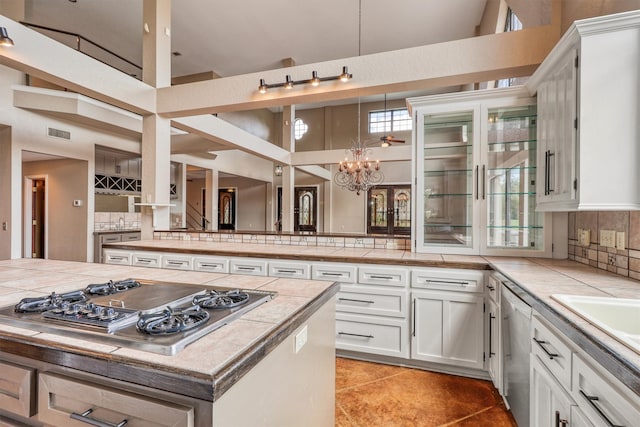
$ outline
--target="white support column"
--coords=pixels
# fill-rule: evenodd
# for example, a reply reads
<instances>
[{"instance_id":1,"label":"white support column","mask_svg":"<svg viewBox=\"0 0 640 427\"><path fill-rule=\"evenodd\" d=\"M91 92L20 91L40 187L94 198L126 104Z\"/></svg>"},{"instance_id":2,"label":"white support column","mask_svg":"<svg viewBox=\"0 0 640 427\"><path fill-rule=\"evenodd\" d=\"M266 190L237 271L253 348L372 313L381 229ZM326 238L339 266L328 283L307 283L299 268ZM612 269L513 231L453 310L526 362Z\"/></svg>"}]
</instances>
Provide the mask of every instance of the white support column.
<instances>
[{"instance_id":1,"label":"white support column","mask_svg":"<svg viewBox=\"0 0 640 427\"><path fill-rule=\"evenodd\" d=\"M295 168L291 166L284 166L282 177L282 231L286 232L290 232L294 231L294 197L295 175ZM295 151L293 128L293 122L295 118L295 106L284 106L282 114L282 134L283 148L291 152Z\"/></svg>"},{"instance_id":2,"label":"white support column","mask_svg":"<svg viewBox=\"0 0 640 427\"><path fill-rule=\"evenodd\" d=\"M143 116L143 128L141 152L142 156L142 193L141 202L153 206L143 206L141 218L141 239L153 239L153 230L167 230L171 227L170 220L170 157L171 153L170 120L161 116L152 114ZM143 81L157 88L170 86L171 70L171 0L143 0L143 20L141 27L143 34Z\"/></svg>"},{"instance_id":3,"label":"white support column","mask_svg":"<svg viewBox=\"0 0 640 427\"><path fill-rule=\"evenodd\" d=\"M207 229L211 231L217 231L219 222L218 213L219 215L218 206L219 174L217 169L206 169L205 186L205 200L206 198L205 217L208 222Z\"/></svg>"}]
</instances>

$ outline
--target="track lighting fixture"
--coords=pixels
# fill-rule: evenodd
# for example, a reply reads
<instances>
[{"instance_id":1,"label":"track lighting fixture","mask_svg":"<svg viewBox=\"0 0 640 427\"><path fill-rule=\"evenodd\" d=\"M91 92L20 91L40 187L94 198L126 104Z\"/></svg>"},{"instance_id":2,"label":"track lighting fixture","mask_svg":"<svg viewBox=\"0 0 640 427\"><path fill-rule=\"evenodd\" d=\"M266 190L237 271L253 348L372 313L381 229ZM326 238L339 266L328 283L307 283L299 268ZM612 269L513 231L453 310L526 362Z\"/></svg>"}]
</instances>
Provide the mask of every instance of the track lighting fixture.
<instances>
[{"instance_id":1,"label":"track lighting fixture","mask_svg":"<svg viewBox=\"0 0 640 427\"><path fill-rule=\"evenodd\" d=\"M14 46L14 42L13 41L9 36L6 28L4 27L0 27L0 46Z\"/></svg>"},{"instance_id":2,"label":"track lighting fixture","mask_svg":"<svg viewBox=\"0 0 640 427\"><path fill-rule=\"evenodd\" d=\"M258 91L263 94L267 92L269 89L282 87L286 89L291 89L294 85L305 84L310 84L315 87L319 85L321 82L335 80L339 80L343 82L347 82L354 76L348 72L348 66L343 66L341 75L326 77L319 77L317 71L312 71L312 75L310 79L306 80L292 80L291 75L286 75L285 82L281 83L267 84L265 79L260 79L259 84Z\"/></svg>"}]
</instances>

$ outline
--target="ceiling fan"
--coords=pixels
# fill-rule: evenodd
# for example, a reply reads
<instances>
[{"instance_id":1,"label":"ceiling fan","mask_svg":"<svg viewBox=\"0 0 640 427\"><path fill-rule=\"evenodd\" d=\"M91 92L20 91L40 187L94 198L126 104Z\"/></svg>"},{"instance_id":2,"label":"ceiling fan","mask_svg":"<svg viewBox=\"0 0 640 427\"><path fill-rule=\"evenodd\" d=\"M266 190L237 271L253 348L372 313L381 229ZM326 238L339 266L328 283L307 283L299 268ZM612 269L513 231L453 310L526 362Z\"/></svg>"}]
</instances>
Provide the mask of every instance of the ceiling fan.
<instances>
[{"instance_id":1,"label":"ceiling fan","mask_svg":"<svg viewBox=\"0 0 640 427\"><path fill-rule=\"evenodd\" d=\"M381 146L384 147L388 147L393 143L405 143L405 140L397 139L392 135L383 135L380 139L382 142ZM387 109L387 102L386 92L384 95L384 109L386 115Z\"/></svg>"}]
</instances>

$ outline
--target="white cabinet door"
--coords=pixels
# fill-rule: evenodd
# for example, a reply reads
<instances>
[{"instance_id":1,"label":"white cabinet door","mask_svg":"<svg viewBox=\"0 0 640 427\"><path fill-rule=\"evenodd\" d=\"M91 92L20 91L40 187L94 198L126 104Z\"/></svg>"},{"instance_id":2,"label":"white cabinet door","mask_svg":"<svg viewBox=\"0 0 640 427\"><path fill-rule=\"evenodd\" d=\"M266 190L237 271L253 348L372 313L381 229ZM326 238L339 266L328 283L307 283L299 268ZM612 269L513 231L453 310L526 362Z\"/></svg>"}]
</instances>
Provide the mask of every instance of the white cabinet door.
<instances>
[{"instance_id":1,"label":"white cabinet door","mask_svg":"<svg viewBox=\"0 0 640 427\"><path fill-rule=\"evenodd\" d=\"M325 263L312 263L312 280L325 280L343 283L356 283L357 279L357 267L346 263L339 264Z\"/></svg>"},{"instance_id":2,"label":"white cabinet door","mask_svg":"<svg viewBox=\"0 0 640 427\"><path fill-rule=\"evenodd\" d=\"M575 353L573 355L572 396L578 405L587 416L591 420L597 425L614 426L637 426L640 419L640 398L619 381L602 369L594 368L598 365L589 361L586 356L580 356Z\"/></svg>"},{"instance_id":3,"label":"white cabinet door","mask_svg":"<svg viewBox=\"0 0 640 427\"><path fill-rule=\"evenodd\" d=\"M307 262L283 261L269 261L268 275L272 277L279 277L303 279L311 279L311 264Z\"/></svg>"},{"instance_id":4,"label":"white cabinet door","mask_svg":"<svg viewBox=\"0 0 640 427\"><path fill-rule=\"evenodd\" d=\"M336 310L339 311L372 315L398 317L406 319L408 314L407 303L407 291L400 289L387 289L379 287L341 284L340 289L337 295Z\"/></svg>"},{"instance_id":5,"label":"white cabinet door","mask_svg":"<svg viewBox=\"0 0 640 427\"><path fill-rule=\"evenodd\" d=\"M163 256L161 262L161 267L167 269L186 270L188 271L193 270L193 256L169 254Z\"/></svg>"},{"instance_id":6,"label":"white cabinet door","mask_svg":"<svg viewBox=\"0 0 640 427\"><path fill-rule=\"evenodd\" d=\"M120 250L109 249L105 249L103 252L103 261L105 264L122 265L132 265L132 253L128 251Z\"/></svg>"},{"instance_id":7,"label":"white cabinet door","mask_svg":"<svg viewBox=\"0 0 640 427\"><path fill-rule=\"evenodd\" d=\"M411 358L471 368L483 369L484 365L483 354L484 349L483 296L458 292L434 291L426 291L412 290L412 321Z\"/></svg>"},{"instance_id":8,"label":"white cabinet door","mask_svg":"<svg viewBox=\"0 0 640 427\"><path fill-rule=\"evenodd\" d=\"M530 370L531 374L530 397L531 401L530 410L530 426L535 427L557 427L573 425L570 421L571 413L571 406L575 404L569 395L553 377L540 361L537 356L531 354L530 361Z\"/></svg>"},{"instance_id":9,"label":"white cabinet door","mask_svg":"<svg viewBox=\"0 0 640 427\"><path fill-rule=\"evenodd\" d=\"M538 210L544 210L548 205L552 206L560 202L568 202L575 199L576 193L573 182L576 178L576 130L575 126L577 117L576 107L577 103L576 94L577 85L576 64L577 53L574 48L564 59L560 61L555 72L550 75L538 88L538 138L539 142L537 182L541 184L538 188L536 194Z\"/></svg>"},{"instance_id":10,"label":"white cabinet door","mask_svg":"<svg viewBox=\"0 0 640 427\"><path fill-rule=\"evenodd\" d=\"M407 358L409 354L407 324L405 319L384 318L379 316L369 316L337 312L336 317L336 349L389 356Z\"/></svg>"},{"instance_id":11,"label":"white cabinet door","mask_svg":"<svg viewBox=\"0 0 640 427\"><path fill-rule=\"evenodd\" d=\"M489 375L495 387L501 392L502 386L502 355L501 334L500 307L495 301L489 300L487 305L486 316L487 345L486 358Z\"/></svg>"},{"instance_id":12,"label":"white cabinet door","mask_svg":"<svg viewBox=\"0 0 640 427\"><path fill-rule=\"evenodd\" d=\"M229 263L229 272L232 274L253 275L256 276L267 276L267 272L268 262L265 260L246 258L238 259L231 259Z\"/></svg>"}]
</instances>

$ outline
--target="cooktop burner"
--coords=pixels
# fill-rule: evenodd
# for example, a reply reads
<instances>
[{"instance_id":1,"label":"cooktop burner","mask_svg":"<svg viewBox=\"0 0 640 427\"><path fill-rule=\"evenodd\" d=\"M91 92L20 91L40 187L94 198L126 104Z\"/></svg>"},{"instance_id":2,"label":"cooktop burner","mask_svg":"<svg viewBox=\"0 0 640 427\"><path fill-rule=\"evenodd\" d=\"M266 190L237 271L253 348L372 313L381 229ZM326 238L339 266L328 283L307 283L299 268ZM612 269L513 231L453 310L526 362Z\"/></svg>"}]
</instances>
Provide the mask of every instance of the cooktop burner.
<instances>
[{"instance_id":1,"label":"cooktop burner","mask_svg":"<svg viewBox=\"0 0 640 427\"><path fill-rule=\"evenodd\" d=\"M99 284L91 284L86 287L84 292L89 295L110 295L129 290L140 286L140 282L133 279L126 279L128 280L113 281L111 280L105 283Z\"/></svg>"},{"instance_id":2,"label":"cooktop burner","mask_svg":"<svg viewBox=\"0 0 640 427\"><path fill-rule=\"evenodd\" d=\"M250 296L245 292L241 291L238 289L234 289L226 291L221 291L213 289L214 290L208 290L202 295L196 295L193 299L193 303L207 309L216 309L231 308L239 306L248 302Z\"/></svg>"},{"instance_id":3,"label":"cooktop burner","mask_svg":"<svg viewBox=\"0 0 640 427\"><path fill-rule=\"evenodd\" d=\"M7 324L38 331L76 337L119 346L168 355L173 355L194 341L234 320L245 313L274 298L278 294L268 291L235 289L221 286L212 286L133 279L91 284L84 289L60 294L55 293L37 298L25 298L13 306L0 307L0 324Z\"/></svg>"},{"instance_id":4,"label":"cooktop burner","mask_svg":"<svg viewBox=\"0 0 640 427\"><path fill-rule=\"evenodd\" d=\"M136 326L139 331L151 335L166 335L189 330L200 326L206 322L210 317L209 313L196 304L182 309L175 309L168 307L160 312L145 314L140 314Z\"/></svg>"},{"instance_id":5,"label":"cooktop burner","mask_svg":"<svg viewBox=\"0 0 640 427\"><path fill-rule=\"evenodd\" d=\"M52 292L50 295L41 297L25 298L17 303L14 308L15 312L20 313L41 313L54 308L60 307L64 304L87 301L87 298L83 291L75 291L59 294Z\"/></svg>"}]
</instances>

